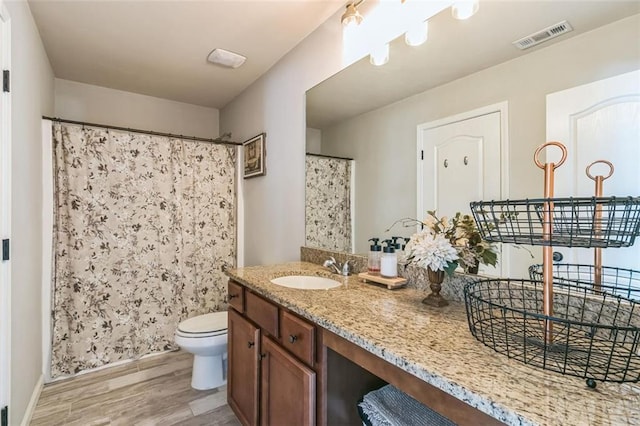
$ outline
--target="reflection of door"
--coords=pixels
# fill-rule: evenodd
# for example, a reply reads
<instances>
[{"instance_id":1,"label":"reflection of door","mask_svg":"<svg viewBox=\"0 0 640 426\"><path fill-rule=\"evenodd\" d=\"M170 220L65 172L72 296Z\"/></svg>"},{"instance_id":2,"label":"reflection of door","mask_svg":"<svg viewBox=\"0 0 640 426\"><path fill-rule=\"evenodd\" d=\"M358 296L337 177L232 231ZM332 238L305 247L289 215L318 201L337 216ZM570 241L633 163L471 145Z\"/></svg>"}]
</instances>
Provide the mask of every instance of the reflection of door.
<instances>
[{"instance_id":1,"label":"reflection of door","mask_svg":"<svg viewBox=\"0 0 640 426\"><path fill-rule=\"evenodd\" d=\"M502 137L503 122L507 104L485 108L435 122L418 126L418 219L423 219L427 210L436 210L438 215L450 217L459 211L464 214L471 214L469 206L470 201L500 199L507 196L501 192L502 183L507 179L502 169L504 152ZM481 268L484 274L507 276L508 263L504 257L499 260L499 268Z\"/></svg>"},{"instance_id":2,"label":"reflection of door","mask_svg":"<svg viewBox=\"0 0 640 426\"><path fill-rule=\"evenodd\" d=\"M615 168L614 174L604 182L604 196L640 196L640 107L640 71L636 71L547 95L547 140L557 140L567 145L568 157L564 165L555 171L556 196L592 196L594 192L594 182L585 175L585 167L594 161L602 159L612 162ZM603 250L603 265L636 269L640 269L640 240L631 248ZM593 252L589 249L559 249L565 256L564 262L570 263L593 264ZM605 167L599 169L594 166L591 175L606 175L609 169ZM552 157L547 161L558 161ZM549 156L556 155L549 151Z\"/></svg>"}]
</instances>

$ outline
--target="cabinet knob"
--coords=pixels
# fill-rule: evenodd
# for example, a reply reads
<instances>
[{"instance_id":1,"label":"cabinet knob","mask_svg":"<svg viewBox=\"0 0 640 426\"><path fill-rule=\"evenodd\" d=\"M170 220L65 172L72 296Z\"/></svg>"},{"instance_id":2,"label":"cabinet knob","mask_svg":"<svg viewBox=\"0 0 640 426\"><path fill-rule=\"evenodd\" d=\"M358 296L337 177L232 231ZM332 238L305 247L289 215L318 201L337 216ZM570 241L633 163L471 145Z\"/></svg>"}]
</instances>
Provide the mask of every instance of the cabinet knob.
<instances>
[{"instance_id":1,"label":"cabinet knob","mask_svg":"<svg viewBox=\"0 0 640 426\"><path fill-rule=\"evenodd\" d=\"M228 299L230 300L237 297L239 296L236 294L229 294Z\"/></svg>"},{"instance_id":2,"label":"cabinet knob","mask_svg":"<svg viewBox=\"0 0 640 426\"><path fill-rule=\"evenodd\" d=\"M266 358L266 354L260 354L259 356L259 360L261 360L265 358Z\"/></svg>"},{"instance_id":3,"label":"cabinet knob","mask_svg":"<svg viewBox=\"0 0 640 426\"><path fill-rule=\"evenodd\" d=\"M248 348L252 348L255 344L255 342L253 342L249 341L248 344Z\"/></svg>"},{"instance_id":4,"label":"cabinet knob","mask_svg":"<svg viewBox=\"0 0 640 426\"><path fill-rule=\"evenodd\" d=\"M297 336L295 335L289 335L289 339L288 337L289 343L293 343L292 344L297 340Z\"/></svg>"}]
</instances>

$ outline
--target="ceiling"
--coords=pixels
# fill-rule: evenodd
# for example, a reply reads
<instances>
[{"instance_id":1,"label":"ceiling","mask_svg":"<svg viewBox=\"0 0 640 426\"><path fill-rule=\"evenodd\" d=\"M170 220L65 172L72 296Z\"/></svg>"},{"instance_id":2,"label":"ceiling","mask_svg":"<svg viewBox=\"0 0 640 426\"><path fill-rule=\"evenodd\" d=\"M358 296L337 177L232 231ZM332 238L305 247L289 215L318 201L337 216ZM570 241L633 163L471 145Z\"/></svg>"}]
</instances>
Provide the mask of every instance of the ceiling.
<instances>
[{"instance_id":1,"label":"ceiling","mask_svg":"<svg viewBox=\"0 0 640 426\"><path fill-rule=\"evenodd\" d=\"M402 37L391 43L389 63L378 67L370 64L368 58L363 59L307 92L307 127L322 129L343 120L378 108L495 65L541 49L609 23L640 13L640 1L581 1L569 0L539 1L511 0L507 1L481 0L478 13L467 21L458 21L452 18L450 9L446 9L429 20L429 40L420 47L407 47ZM566 19L573 26L573 31L523 51L514 47L511 42L558 23ZM629 48L640 50L640 27L636 40L629 40Z\"/></svg>"},{"instance_id":2,"label":"ceiling","mask_svg":"<svg viewBox=\"0 0 640 426\"><path fill-rule=\"evenodd\" d=\"M77 1L29 0L30 7L55 75L58 78L215 108L222 108L271 67L290 50L345 4L344 0L300 0L116 1ZM248 58L243 66L237 69L224 68L207 62L206 57L215 48L221 48L241 54Z\"/></svg>"}]
</instances>

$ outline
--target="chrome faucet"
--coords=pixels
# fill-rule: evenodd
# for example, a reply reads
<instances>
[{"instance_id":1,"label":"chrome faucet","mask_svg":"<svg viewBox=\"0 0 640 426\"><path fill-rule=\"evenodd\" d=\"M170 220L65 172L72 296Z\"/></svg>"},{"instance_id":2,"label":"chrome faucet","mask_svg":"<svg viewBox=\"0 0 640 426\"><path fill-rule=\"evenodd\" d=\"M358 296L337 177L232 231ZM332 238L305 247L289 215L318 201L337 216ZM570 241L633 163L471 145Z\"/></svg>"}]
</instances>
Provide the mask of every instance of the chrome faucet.
<instances>
[{"instance_id":1,"label":"chrome faucet","mask_svg":"<svg viewBox=\"0 0 640 426\"><path fill-rule=\"evenodd\" d=\"M324 261L323 266L330 269L334 272L341 275L346 276L350 275L350 267L349 260L345 261L344 264L340 264L340 263L336 261L334 257L330 257L330 258Z\"/></svg>"}]
</instances>

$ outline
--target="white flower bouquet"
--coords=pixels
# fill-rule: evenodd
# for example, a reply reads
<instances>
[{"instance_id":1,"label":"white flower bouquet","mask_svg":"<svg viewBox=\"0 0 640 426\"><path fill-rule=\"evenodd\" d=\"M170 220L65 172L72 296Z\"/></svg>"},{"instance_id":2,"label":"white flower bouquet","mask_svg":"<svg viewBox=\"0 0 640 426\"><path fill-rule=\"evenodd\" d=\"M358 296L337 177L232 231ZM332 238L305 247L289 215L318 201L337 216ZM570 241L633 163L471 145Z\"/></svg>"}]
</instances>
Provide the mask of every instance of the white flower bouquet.
<instances>
[{"instance_id":1,"label":"white flower bouquet","mask_svg":"<svg viewBox=\"0 0 640 426\"><path fill-rule=\"evenodd\" d=\"M406 252L408 253L407 260L409 262L425 268L429 268L435 271L445 271L450 276L458 265L457 261L459 257L457 252L448 239L442 233L434 233L431 228L426 228L421 231L413 235L406 247Z\"/></svg>"},{"instance_id":2,"label":"white flower bouquet","mask_svg":"<svg viewBox=\"0 0 640 426\"><path fill-rule=\"evenodd\" d=\"M412 236L406 247L407 262L436 271L445 271L448 275L452 275L455 269L460 266L466 271L482 263L495 266L497 261L497 255L494 246L482 239L471 216L458 213L450 220L446 217L438 218L433 211L428 211L424 222L416 221L423 225L424 229Z\"/></svg>"}]
</instances>

